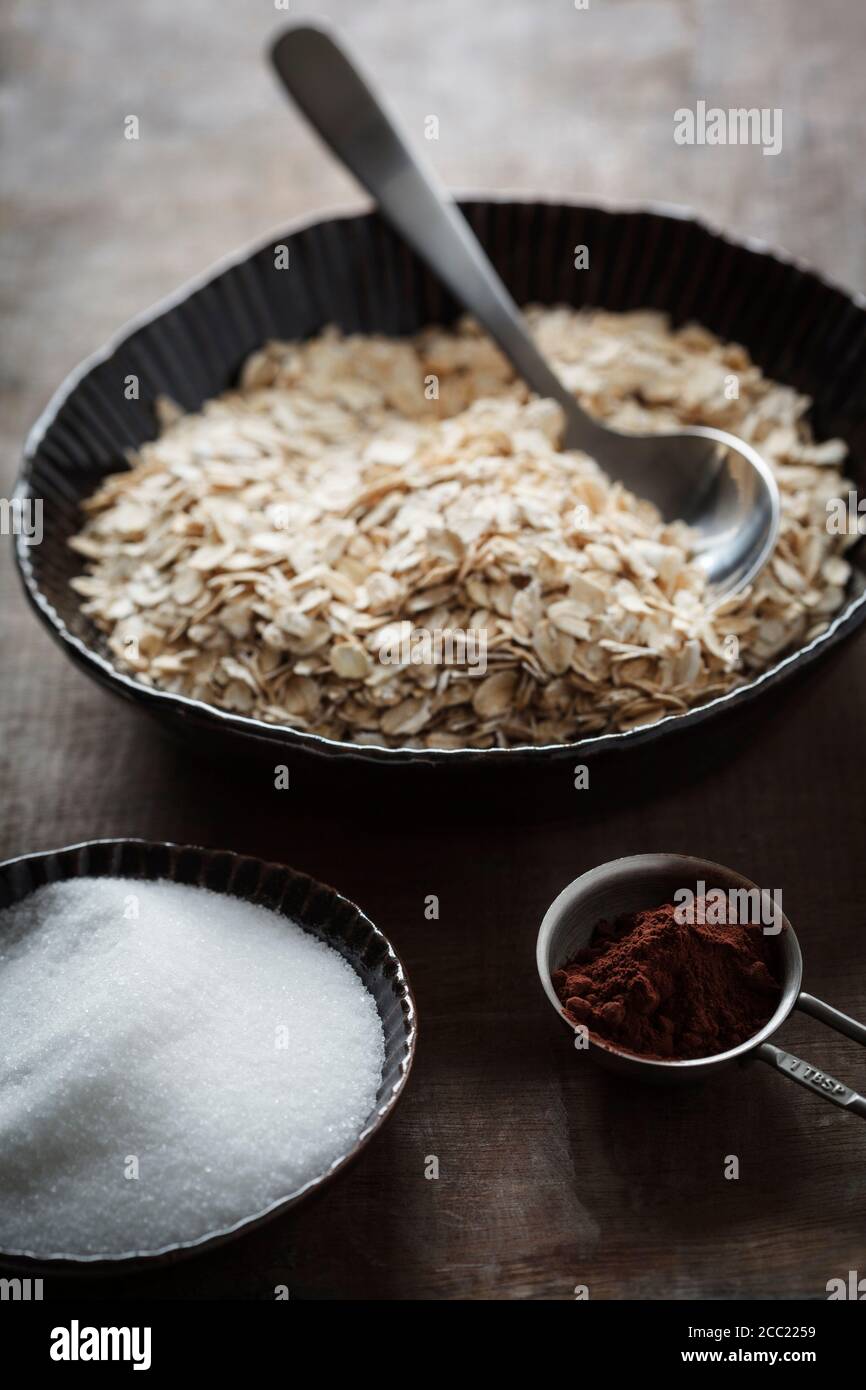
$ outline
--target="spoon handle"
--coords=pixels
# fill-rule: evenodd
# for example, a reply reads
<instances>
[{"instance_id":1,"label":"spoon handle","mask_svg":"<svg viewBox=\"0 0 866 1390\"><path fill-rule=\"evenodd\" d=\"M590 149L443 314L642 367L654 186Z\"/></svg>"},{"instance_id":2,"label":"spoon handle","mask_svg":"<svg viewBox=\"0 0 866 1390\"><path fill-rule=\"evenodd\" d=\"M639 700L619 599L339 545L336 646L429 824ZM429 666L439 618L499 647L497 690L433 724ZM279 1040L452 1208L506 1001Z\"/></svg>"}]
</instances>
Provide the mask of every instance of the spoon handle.
<instances>
[{"instance_id":1,"label":"spoon handle","mask_svg":"<svg viewBox=\"0 0 866 1390\"><path fill-rule=\"evenodd\" d=\"M375 199L384 215L452 292L488 330L524 380L541 396L556 399L569 410L573 427L577 403L540 355L527 331L519 311L462 215L411 152L395 125L345 52L326 30L307 24L284 29L272 48L271 57L280 79L298 106L331 149ZM587 445L598 428L586 417Z\"/></svg>"},{"instance_id":2,"label":"spoon handle","mask_svg":"<svg viewBox=\"0 0 866 1390\"><path fill-rule=\"evenodd\" d=\"M753 1055L760 1060L772 1066L787 1078L817 1094L830 1103L840 1106L866 1120L866 1098L835 1078L794 1055L771 1043L762 1043L755 1051Z\"/></svg>"},{"instance_id":3,"label":"spoon handle","mask_svg":"<svg viewBox=\"0 0 866 1390\"><path fill-rule=\"evenodd\" d=\"M808 1014L861 1045L866 1047L866 1026L821 1000L802 991L795 1002L795 1008Z\"/></svg>"}]
</instances>

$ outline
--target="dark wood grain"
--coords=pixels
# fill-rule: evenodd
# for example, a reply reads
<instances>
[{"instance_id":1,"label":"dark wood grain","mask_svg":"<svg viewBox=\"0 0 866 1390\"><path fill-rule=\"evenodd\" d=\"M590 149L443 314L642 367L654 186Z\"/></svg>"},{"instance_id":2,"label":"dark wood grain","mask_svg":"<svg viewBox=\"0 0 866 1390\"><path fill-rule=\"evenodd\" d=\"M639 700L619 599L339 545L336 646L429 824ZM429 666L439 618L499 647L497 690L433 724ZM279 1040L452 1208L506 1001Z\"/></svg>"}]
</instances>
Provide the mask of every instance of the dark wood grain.
<instances>
[{"instance_id":1,"label":"dark wood grain","mask_svg":"<svg viewBox=\"0 0 866 1390\"><path fill-rule=\"evenodd\" d=\"M291 863L358 900L404 955L419 1003L420 1037L415 1076L392 1122L349 1173L316 1201L242 1242L163 1271L93 1284L105 1296L270 1298L281 1283L296 1297L571 1297L581 1283L596 1297L823 1297L828 1278L866 1267L865 1127L759 1067L680 1094L642 1088L602 1074L576 1055L536 981L533 944L542 914L555 894L580 871L619 854L665 849L715 858L768 885L779 885L805 951L808 989L866 1018L863 873L865 644L855 641L748 720L641 756L593 765L589 792L573 791L567 769L526 778L370 777L298 761L289 793L276 793L268 766L199 760L69 667L25 607L4 546L0 710L3 767L0 854L6 856L102 835L137 835L232 848ZM687 201L733 230L779 240L854 288L864 287L861 70L864 12L855 0L818 5L605 2L586 11L519 3L354 6L335 0L326 9L350 31L417 135L430 111L440 115L441 139L428 150L450 184L541 189L554 195ZM14 12L6 84L12 126L3 471L11 479L24 430L66 370L126 317L226 250L298 212L332 204L350 188L276 96L258 55L275 15L213 0L185 5L181 27L168 0L113 5L111 20L86 19L58 2ZM786 145L776 161L754 150L678 151L669 137L672 110L701 96L718 103L784 106ZM857 1047L799 1016L784 1029L785 1044L862 1087L866 1060ZM142 115L142 141L124 142L120 123L130 111ZM440 921L424 920L424 898L439 895ZM740 1157L740 1180L723 1178L728 1154ZM424 1178L427 1156L439 1157L439 1180Z\"/></svg>"}]
</instances>

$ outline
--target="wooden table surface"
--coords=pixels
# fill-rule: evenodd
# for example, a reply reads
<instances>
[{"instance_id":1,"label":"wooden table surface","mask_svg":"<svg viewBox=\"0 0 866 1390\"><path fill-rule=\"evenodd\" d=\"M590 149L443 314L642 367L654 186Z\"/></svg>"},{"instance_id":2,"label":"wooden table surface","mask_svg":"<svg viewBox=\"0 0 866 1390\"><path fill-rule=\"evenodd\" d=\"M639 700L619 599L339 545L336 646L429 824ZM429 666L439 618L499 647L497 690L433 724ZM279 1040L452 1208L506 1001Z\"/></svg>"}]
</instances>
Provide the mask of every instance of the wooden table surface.
<instances>
[{"instance_id":1,"label":"wooden table surface","mask_svg":"<svg viewBox=\"0 0 866 1390\"><path fill-rule=\"evenodd\" d=\"M582 1283L594 1298L823 1297L828 1279L866 1268L865 1127L761 1068L687 1092L653 1091L603 1075L575 1054L535 978L534 941L543 911L568 880L597 862L636 851L671 850L711 857L781 890L806 952L808 989L866 1017L862 844L866 643L854 641L742 725L592 767L590 791L574 792L568 769L498 781L359 776L298 762L289 793L275 793L267 768L199 761L71 668L24 606L5 545L2 551L1 779L0 852L4 857L97 836L136 835L231 848L289 862L354 897L389 935L408 966L420 1009L420 1042L413 1079L391 1123L350 1172L313 1202L248 1239L160 1272L91 1284L91 1292L112 1296L268 1298L284 1283L295 1297L568 1297ZM418 140L428 114L439 115L441 137L424 148L449 184L621 201L660 199L688 203L732 230L782 243L853 288L866 288L861 59L866 13L856 0L811 5L743 0L591 0L590 9L497 0L363 6L332 0L326 10L352 37ZM120 1L101 14L53 1L8 16L3 486L9 488L26 429L66 371L126 318L226 251L293 216L353 199L356 193L280 99L258 54L282 13L226 0L186 3ZM711 104L783 107L785 149L774 159L753 148L679 148L672 143L672 111L704 97ZM864 1053L803 1017L785 1027L784 1042L843 1078L864 1084ZM124 140L123 119L139 115L141 140ZM424 901L439 895L440 921L425 921ZM740 1180L724 1179L726 1156L739 1156ZM439 1158L438 1180L424 1177L429 1156Z\"/></svg>"}]
</instances>

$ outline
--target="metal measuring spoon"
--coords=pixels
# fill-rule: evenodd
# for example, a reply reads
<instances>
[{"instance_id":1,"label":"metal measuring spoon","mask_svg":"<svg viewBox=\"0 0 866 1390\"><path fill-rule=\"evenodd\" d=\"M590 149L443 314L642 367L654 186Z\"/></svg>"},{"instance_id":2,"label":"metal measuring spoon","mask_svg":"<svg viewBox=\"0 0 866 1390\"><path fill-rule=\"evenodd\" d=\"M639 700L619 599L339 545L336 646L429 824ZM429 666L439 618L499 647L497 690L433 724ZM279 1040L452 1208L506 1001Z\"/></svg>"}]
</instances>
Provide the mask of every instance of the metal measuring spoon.
<instances>
[{"instance_id":1,"label":"metal measuring spoon","mask_svg":"<svg viewBox=\"0 0 866 1390\"><path fill-rule=\"evenodd\" d=\"M272 60L284 85L324 141L376 199L383 214L494 338L522 378L538 395L558 401L566 415L565 448L585 450L614 480L655 504L666 520L683 519L699 534L693 560L704 569L717 599L745 586L764 566L776 541L780 512L779 493L769 466L752 447L728 433L708 427L688 427L674 434L625 435L599 423L585 413L539 353L516 306L463 217L417 160L352 62L327 31L307 24L286 29L272 47Z\"/></svg>"},{"instance_id":2,"label":"metal measuring spoon","mask_svg":"<svg viewBox=\"0 0 866 1390\"><path fill-rule=\"evenodd\" d=\"M733 871L709 861L674 854L646 854L611 861L593 869L568 885L548 909L539 931L536 958L542 985L557 1014L571 1027L552 983L551 974L587 945L598 922L674 900L676 891L703 881L709 888L754 890L757 886ZM778 936L782 992L774 1014L759 1032L727 1052L704 1058L676 1061L662 1061L637 1055L590 1035L588 1052L599 1063L630 1077L654 1082L675 1083L701 1079L733 1065L755 1059L765 1062L791 1080L866 1120L866 1098L829 1074L769 1041L796 1008L866 1047L866 1026L801 990L803 963L799 944L788 919L782 915L782 929Z\"/></svg>"}]
</instances>

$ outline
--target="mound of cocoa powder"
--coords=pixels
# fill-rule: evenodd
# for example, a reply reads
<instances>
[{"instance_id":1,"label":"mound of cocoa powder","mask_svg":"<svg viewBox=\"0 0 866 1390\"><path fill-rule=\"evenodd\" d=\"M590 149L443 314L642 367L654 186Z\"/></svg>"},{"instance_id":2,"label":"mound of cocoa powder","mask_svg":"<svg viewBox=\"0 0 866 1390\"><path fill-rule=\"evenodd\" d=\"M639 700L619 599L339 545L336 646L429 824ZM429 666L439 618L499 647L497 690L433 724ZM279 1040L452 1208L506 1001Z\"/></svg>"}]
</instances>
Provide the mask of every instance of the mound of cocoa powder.
<instances>
[{"instance_id":1,"label":"mound of cocoa powder","mask_svg":"<svg viewBox=\"0 0 866 1390\"><path fill-rule=\"evenodd\" d=\"M761 925L702 922L699 898L692 922L679 922L673 904L621 916L613 922L599 921L588 946L551 976L566 1016L574 1023L586 1025L591 1033L621 1048L655 1059L682 1060L707 1057L734 1047L756 1033L774 1014L781 992L775 964L775 937L764 933Z\"/></svg>"}]
</instances>

